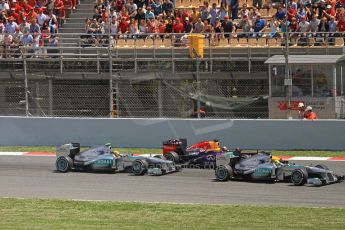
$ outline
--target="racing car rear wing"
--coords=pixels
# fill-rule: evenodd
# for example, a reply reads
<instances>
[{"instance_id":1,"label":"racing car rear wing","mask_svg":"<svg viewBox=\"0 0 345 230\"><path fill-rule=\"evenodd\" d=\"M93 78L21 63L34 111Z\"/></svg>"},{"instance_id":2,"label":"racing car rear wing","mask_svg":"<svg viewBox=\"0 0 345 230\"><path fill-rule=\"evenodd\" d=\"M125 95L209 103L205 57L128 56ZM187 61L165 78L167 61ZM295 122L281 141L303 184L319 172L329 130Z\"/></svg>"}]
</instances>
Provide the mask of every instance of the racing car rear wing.
<instances>
[{"instance_id":1,"label":"racing car rear wing","mask_svg":"<svg viewBox=\"0 0 345 230\"><path fill-rule=\"evenodd\" d=\"M56 155L57 157L64 156L68 156L72 158L73 159L75 155L79 153L80 151L80 143L67 143L69 144L65 144L59 147L57 147L56 151Z\"/></svg>"}]
</instances>

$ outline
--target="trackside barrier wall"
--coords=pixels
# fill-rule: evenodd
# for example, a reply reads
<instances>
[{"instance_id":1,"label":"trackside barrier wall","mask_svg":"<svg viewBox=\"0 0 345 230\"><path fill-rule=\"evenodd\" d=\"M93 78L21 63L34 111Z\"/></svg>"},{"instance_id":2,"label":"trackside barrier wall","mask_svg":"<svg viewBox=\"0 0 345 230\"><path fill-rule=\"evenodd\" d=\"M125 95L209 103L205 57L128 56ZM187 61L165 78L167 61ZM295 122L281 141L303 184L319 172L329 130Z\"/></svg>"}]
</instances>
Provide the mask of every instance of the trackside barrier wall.
<instances>
[{"instance_id":1,"label":"trackside barrier wall","mask_svg":"<svg viewBox=\"0 0 345 230\"><path fill-rule=\"evenodd\" d=\"M52 118L0 117L0 146L39 146L43 145L54 146L69 142L79 142L84 146L100 145L109 142L115 147L161 147L164 140L172 138L184 137L188 139L188 144L207 139L220 139L222 144L232 148L277 150L282 149L313 149L338 150L345 149L345 120L320 120L314 121L292 120L252 120L202 119L127 119L71 118Z\"/></svg>"}]
</instances>

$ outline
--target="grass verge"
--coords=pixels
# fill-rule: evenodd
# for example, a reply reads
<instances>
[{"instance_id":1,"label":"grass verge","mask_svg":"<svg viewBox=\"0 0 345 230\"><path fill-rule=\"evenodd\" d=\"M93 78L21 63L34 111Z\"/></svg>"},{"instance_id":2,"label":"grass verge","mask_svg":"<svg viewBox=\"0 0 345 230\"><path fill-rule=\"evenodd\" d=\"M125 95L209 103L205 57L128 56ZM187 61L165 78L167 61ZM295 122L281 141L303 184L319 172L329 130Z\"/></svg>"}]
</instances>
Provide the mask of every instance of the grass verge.
<instances>
[{"instance_id":1,"label":"grass verge","mask_svg":"<svg viewBox=\"0 0 345 230\"><path fill-rule=\"evenodd\" d=\"M307 151L294 151L290 150L292 151L272 151L272 154L278 156L308 156L329 157L345 157L345 151L311 151L313 150ZM40 146L36 147L26 146L0 146L0 152L55 152L56 147L54 146ZM114 148L114 150L118 151L121 153L132 153L153 154L158 154L162 153L162 149L160 148ZM81 149L83 150L87 149L85 147Z\"/></svg>"},{"instance_id":2,"label":"grass verge","mask_svg":"<svg viewBox=\"0 0 345 230\"><path fill-rule=\"evenodd\" d=\"M157 204L122 202L103 202L25 199L10 199L4 198L0 200L0 229L77 229L164 229L282 229L344 229L345 223L344 215L345 209L341 208L313 208L257 206L227 205L201 205Z\"/></svg>"}]
</instances>

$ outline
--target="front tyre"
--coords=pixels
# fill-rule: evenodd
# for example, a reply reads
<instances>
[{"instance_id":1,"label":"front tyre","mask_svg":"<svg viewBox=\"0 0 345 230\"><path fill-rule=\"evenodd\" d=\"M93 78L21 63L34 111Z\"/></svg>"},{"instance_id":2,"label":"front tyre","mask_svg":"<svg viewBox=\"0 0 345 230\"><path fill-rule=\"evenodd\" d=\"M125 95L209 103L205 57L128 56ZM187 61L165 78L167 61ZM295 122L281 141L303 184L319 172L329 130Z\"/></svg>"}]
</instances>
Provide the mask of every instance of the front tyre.
<instances>
[{"instance_id":1,"label":"front tyre","mask_svg":"<svg viewBox=\"0 0 345 230\"><path fill-rule=\"evenodd\" d=\"M142 159L136 159L138 160L133 161L132 166L132 171L134 175L142 175L146 172L148 168L148 164L146 160Z\"/></svg>"},{"instance_id":2,"label":"front tyre","mask_svg":"<svg viewBox=\"0 0 345 230\"><path fill-rule=\"evenodd\" d=\"M215 172L216 179L219 181L226 181L230 179L233 175L233 171L231 167L228 165L219 165L221 166L217 166Z\"/></svg>"},{"instance_id":3,"label":"front tyre","mask_svg":"<svg viewBox=\"0 0 345 230\"><path fill-rule=\"evenodd\" d=\"M301 169L296 169L292 172L291 177L291 182L296 186L300 186L304 185L307 181L308 177L308 175L306 171Z\"/></svg>"},{"instance_id":4,"label":"front tyre","mask_svg":"<svg viewBox=\"0 0 345 230\"><path fill-rule=\"evenodd\" d=\"M58 172L62 172L65 173L71 170L73 164L73 160L68 156L60 156L56 161L55 166L56 164L56 169Z\"/></svg>"}]
</instances>

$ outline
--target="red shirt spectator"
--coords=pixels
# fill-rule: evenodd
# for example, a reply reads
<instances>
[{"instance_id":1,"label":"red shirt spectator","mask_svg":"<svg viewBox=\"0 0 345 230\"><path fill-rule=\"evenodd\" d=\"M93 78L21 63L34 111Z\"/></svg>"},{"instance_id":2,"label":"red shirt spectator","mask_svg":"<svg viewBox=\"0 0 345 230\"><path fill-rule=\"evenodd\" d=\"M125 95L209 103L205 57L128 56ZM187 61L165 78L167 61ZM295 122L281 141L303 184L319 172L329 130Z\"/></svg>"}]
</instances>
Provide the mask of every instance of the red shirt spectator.
<instances>
[{"instance_id":1,"label":"red shirt spectator","mask_svg":"<svg viewBox=\"0 0 345 230\"><path fill-rule=\"evenodd\" d=\"M121 22L119 24L119 28L121 33L123 34L127 32L129 27L129 22L125 20L127 19L124 17L122 19L121 17Z\"/></svg>"},{"instance_id":2,"label":"red shirt spectator","mask_svg":"<svg viewBox=\"0 0 345 230\"><path fill-rule=\"evenodd\" d=\"M36 0L28 0L26 1L28 5L29 5L33 8L35 8L36 4Z\"/></svg>"},{"instance_id":3,"label":"red shirt spectator","mask_svg":"<svg viewBox=\"0 0 345 230\"><path fill-rule=\"evenodd\" d=\"M31 19L36 19L37 18L37 14L34 10L34 8L30 8L30 10L28 14L27 15L27 21L31 22L33 20Z\"/></svg>"},{"instance_id":4,"label":"red shirt spectator","mask_svg":"<svg viewBox=\"0 0 345 230\"><path fill-rule=\"evenodd\" d=\"M8 14L8 17L12 16L15 20L16 21L18 21L18 17L19 17L17 12L16 14L15 8L11 8L11 9Z\"/></svg>"},{"instance_id":5,"label":"red shirt spectator","mask_svg":"<svg viewBox=\"0 0 345 230\"><path fill-rule=\"evenodd\" d=\"M183 33L184 31L184 27L183 23L181 23L179 18L176 18L176 20L173 26L173 33Z\"/></svg>"},{"instance_id":6,"label":"red shirt spectator","mask_svg":"<svg viewBox=\"0 0 345 230\"><path fill-rule=\"evenodd\" d=\"M337 24L338 30L340 32L345 32L345 17L343 16L341 16L340 19Z\"/></svg>"}]
</instances>

